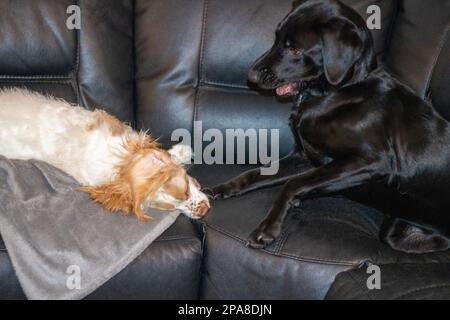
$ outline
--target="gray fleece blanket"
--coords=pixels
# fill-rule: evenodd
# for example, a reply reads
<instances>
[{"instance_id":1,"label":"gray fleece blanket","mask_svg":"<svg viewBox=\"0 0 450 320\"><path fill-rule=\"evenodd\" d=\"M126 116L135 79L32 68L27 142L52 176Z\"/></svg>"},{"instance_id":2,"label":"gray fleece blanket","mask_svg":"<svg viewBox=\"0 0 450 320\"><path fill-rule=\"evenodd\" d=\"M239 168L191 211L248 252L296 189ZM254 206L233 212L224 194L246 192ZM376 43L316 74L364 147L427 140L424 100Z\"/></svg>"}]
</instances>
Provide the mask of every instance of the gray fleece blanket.
<instances>
[{"instance_id":1,"label":"gray fleece blanket","mask_svg":"<svg viewBox=\"0 0 450 320\"><path fill-rule=\"evenodd\" d=\"M50 165L37 161L9 160L0 156L0 231L11 259L17 276L28 299L81 299L89 294L123 269L176 220L178 213L155 211L147 212L155 219L147 223L139 222L133 217L118 213L113 214L104 210L100 206L89 199L88 195L77 191L79 186L74 179Z\"/></svg>"}]
</instances>

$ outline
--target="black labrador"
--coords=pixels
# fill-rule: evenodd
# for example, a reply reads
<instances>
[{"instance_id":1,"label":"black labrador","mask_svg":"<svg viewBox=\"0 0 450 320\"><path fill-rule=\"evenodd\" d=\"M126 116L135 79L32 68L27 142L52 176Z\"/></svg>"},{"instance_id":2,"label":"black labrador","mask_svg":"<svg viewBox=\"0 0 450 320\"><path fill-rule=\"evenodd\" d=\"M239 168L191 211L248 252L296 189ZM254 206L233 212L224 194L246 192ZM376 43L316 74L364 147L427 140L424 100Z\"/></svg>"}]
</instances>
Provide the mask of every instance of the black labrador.
<instances>
[{"instance_id":1,"label":"black labrador","mask_svg":"<svg viewBox=\"0 0 450 320\"><path fill-rule=\"evenodd\" d=\"M290 206L300 199L327 195L370 183L380 183L397 191L399 195L407 194L427 208L417 213L402 210L386 218L380 232L380 238L394 249L419 253L445 250L449 248L450 221L450 124L439 115L431 105L423 101L406 86L395 79L377 65L371 35L362 17L352 9L336 0L296 0L292 12L278 25L274 46L256 62L249 72L249 80L260 88L274 90L278 96L292 96L296 98L297 106L291 116L291 123L300 151L314 164L313 168L304 172L289 173L285 170L299 155L281 161L278 174L271 176L262 176L257 168L213 188L215 198L228 198L261 188L285 184L264 220L250 236L247 244L255 249L269 245L280 233L283 221Z\"/></svg>"}]
</instances>

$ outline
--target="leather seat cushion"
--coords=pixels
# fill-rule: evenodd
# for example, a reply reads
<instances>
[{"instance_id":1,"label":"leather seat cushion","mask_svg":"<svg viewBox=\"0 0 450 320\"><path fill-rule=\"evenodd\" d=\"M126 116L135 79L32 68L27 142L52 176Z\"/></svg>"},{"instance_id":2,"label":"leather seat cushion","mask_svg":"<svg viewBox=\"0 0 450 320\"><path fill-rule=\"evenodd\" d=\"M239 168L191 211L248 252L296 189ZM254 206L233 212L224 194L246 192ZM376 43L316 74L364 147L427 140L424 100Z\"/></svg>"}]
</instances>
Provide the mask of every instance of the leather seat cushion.
<instances>
[{"instance_id":1,"label":"leather seat cushion","mask_svg":"<svg viewBox=\"0 0 450 320\"><path fill-rule=\"evenodd\" d=\"M367 287L367 280L369 276L364 268L357 269L339 274L336 279L326 297L329 300L446 300L450 299L450 282L449 263L400 263L392 264L380 265L380 282L381 288L369 290Z\"/></svg>"},{"instance_id":2,"label":"leather seat cushion","mask_svg":"<svg viewBox=\"0 0 450 320\"><path fill-rule=\"evenodd\" d=\"M284 225L282 234L275 242L262 251L245 247L247 237L263 218L280 188L274 188L254 192L241 197L215 201L209 214L205 220L204 275L202 286L202 299L323 299L337 274L368 263L427 262L450 262L450 253L442 253L415 255L395 251L378 240L379 227L382 221L382 214L376 210L342 197L330 197L304 201L300 208L291 210ZM225 180L248 168L227 166L197 166L192 171L205 186Z\"/></svg>"}]
</instances>

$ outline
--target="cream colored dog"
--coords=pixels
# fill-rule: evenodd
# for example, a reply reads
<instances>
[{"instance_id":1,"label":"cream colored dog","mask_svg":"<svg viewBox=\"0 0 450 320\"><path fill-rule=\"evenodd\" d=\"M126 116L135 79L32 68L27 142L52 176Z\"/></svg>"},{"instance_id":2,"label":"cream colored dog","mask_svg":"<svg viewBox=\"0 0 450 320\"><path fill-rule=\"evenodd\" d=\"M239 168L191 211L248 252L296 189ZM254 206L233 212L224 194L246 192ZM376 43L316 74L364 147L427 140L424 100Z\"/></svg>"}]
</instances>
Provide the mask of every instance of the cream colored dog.
<instances>
[{"instance_id":1,"label":"cream colored dog","mask_svg":"<svg viewBox=\"0 0 450 320\"><path fill-rule=\"evenodd\" d=\"M178 145L167 151L160 148L158 143L142 132L136 132L116 118L101 110L90 111L78 106L73 106L66 102L21 89L0 90L0 154L9 158L26 160L33 159L44 161L62 170L72 176L83 186L82 191L89 193L92 199L102 204L107 210L134 213L139 220L151 219L144 212L146 206L169 211L178 210L193 218L199 218L205 215L210 207L208 199L200 190L200 184L187 174L182 162L189 161L192 155L190 147Z\"/></svg>"}]
</instances>

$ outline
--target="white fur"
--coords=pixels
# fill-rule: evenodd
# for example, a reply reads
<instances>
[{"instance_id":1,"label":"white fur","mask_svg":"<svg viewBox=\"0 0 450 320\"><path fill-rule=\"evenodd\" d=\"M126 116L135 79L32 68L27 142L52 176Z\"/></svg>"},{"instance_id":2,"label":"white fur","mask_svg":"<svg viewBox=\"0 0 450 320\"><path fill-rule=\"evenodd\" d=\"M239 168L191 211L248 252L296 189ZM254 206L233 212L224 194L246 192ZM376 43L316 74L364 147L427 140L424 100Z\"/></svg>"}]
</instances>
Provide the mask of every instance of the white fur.
<instances>
[{"instance_id":1,"label":"white fur","mask_svg":"<svg viewBox=\"0 0 450 320\"><path fill-rule=\"evenodd\" d=\"M189 164L191 161L193 156L193 152L191 147L186 145L179 144L174 146L168 151L172 157L173 161L180 164Z\"/></svg>"},{"instance_id":2,"label":"white fur","mask_svg":"<svg viewBox=\"0 0 450 320\"><path fill-rule=\"evenodd\" d=\"M108 128L104 125L89 131L89 125L94 123L95 119L93 112L77 106L73 106L62 100L47 97L24 90L16 89L0 91L0 154L9 158L28 160L35 159L47 162L71 175L81 184L90 186L109 181L114 167L120 160L117 156L122 149L123 136L112 136ZM129 134L135 134L130 128Z\"/></svg>"}]
</instances>

